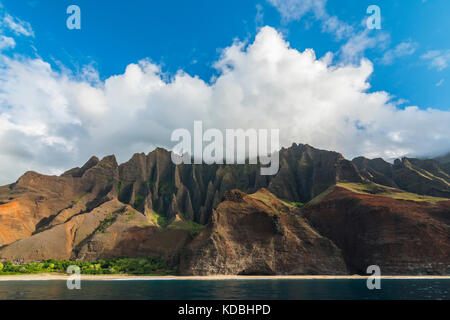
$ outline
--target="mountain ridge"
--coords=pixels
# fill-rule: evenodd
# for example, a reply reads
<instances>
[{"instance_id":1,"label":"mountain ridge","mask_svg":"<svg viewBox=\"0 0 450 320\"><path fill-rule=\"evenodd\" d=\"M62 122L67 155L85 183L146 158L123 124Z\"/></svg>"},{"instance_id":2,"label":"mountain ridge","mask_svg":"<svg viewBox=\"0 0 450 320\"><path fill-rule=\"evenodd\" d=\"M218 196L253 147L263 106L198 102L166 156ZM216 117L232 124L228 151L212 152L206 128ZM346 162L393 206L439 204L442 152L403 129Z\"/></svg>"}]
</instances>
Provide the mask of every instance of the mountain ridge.
<instances>
[{"instance_id":1,"label":"mountain ridge","mask_svg":"<svg viewBox=\"0 0 450 320\"><path fill-rule=\"evenodd\" d=\"M208 274L212 272L289 274L294 273L331 273L335 264L335 272L361 272L362 266L354 267L339 237L327 232L324 226L327 215L320 215L323 210L319 204L340 185L346 185L350 193L339 193L350 209L355 201L361 201L361 193L385 199L385 211L401 215L401 201L428 202L437 208L431 211L425 206L413 206L425 222L435 210L444 219L425 227L447 230L447 200L450 196L450 172L442 161L402 158L392 164L380 159L355 158L351 162L336 152L316 149L308 145L295 144L280 151L280 171L274 176L260 176L259 165L174 165L167 150L158 148L148 154L137 153L127 162L119 164L114 156L92 157L80 168L73 168L58 176L47 176L28 171L13 184L0 187L0 260L9 260L17 262L38 261L48 258L90 260L120 256L140 257L159 256L185 274ZM240 261L239 254L230 255L236 263L223 258L220 266L204 260L201 267L190 260L196 255L192 248L196 242L199 251L204 250L199 238L211 243L207 235L217 223L218 211L235 216L235 224L249 218L256 227L260 221L256 217L263 213L268 221L279 215L276 208L283 205L295 214L281 215L283 236L266 228L266 237L280 244L271 247L275 255L267 253L264 241L259 243L261 254L253 256L254 261ZM317 261L325 261L322 251L330 246L320 247L313 253L302 243L312 236L309 232L299 230L295 221L313 233L336 248L326 269ZM409 271L446 273L447 269L438 263L448 263L437 253L434 268L426 268L425 264ZM284 254L285 247L280 243L290 243L294 251L302 251L305 259L318 262L306 265L296 257ZM210 252L230 252L215 238L208 252L211 260L220 261ZM229 244L243 255L248 245L236 234ZM241 213L235 208L241 208L230 199L230 191L248 202ZM270 198L271 205L262 209L254 194ZM441 242L444 246L450 239L428 237L424 230L428 243ZM387 269L401 274L401 268L389 265ZM265 269L257 269L255 260L265 264ZM346 216L345 206L337 209L340 215ZM362 207L369 212L373 210L370 202ZM407 219L411 228L424 229ZM249 229L254 241L261 236ZM230 226L224 225L216 230L233 230ZM294 267L292 261L304 264L304 268ZM323 222L318 224L316 216L323 217ZM272 262L265 259L266 255L272 256ZM256 215L240 216L256 211ZM311 208L317 208L314 214L310 213ZM182 254L191 250L191 255Z\"/></svg>"}]
</instances>

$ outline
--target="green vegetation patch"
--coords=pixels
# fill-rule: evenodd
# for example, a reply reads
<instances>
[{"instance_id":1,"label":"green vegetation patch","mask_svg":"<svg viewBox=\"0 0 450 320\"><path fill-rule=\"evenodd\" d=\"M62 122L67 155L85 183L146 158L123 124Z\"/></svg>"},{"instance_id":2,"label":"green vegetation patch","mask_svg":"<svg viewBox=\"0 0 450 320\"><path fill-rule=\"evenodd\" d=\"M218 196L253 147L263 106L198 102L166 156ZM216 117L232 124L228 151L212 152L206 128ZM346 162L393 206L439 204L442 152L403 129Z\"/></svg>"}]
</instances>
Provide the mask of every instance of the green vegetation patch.
<instances>
[{"instance_id":1,"label":"green vegetation patch","mask_svg":"<svg viewBox=\"0 0 450 320\"><path fill-rule=\"evenodd\" d=\"M118 215L114 213L111 213L107 215L107 217L103 220L101 221L99 225L95 231L95 233L99 233L103 232L115 222L118 216Z\"/></svg>"},{"instance_id":2,"label":"green vegetation patch","mask_svg":"<svg viewBox=\"0 0 450 320\"><path fill-rule=\"evenodd\" d=\"M174 190L174 186L169 182L165 181L161 181L159 187L159 193L162 195L170 195L172 194Z\"/></svg>"},{"instance_id":3,"label":"green vegetation patch","mask_svg":"<svg viewBox=\"0 0 450 320\"><path fill-rule=\"evenodd\" d=\"M174 270L170 269L162 259L150 257L148 258L122 258L114 258L106 260L90 261L83 261L56 260L52 259L40 262L35 262L27 264L17 265L10 262L0 263L0 275L36 274L41 273L65 273L68 267L72 265L79 266L82 274L120 274L143 275L169 275L174 274Z\"/></svg>"},{"instance_id":4,"label":"green vegetation patch","mask_svg":"<svg viewBox=\"0 0 450 320\"><path fill-rule=\"evenodd\" d=\"M388 194L393 191L397 190L392 188L390 190L386 187L373 183L353 183L347 182L345 183L338 183L337 185L358 193L377 194Z\"/></svg>"},{"instance_id":5,"label":"green vegetation patch","mask_svg":"<svg viewBox=\"0 0 450 320\"><path fill-rule=\"evenodd\" d=\"M404 200L418 201L418 202L422 201L432 203L436 203L442 201L449 201L449 199L429 196L416 194L403 191L402 190L380 185L373 183L364 184L360 183L339 183L336 185L357 193L368 194L387 197L395 199Z\"/></svg>"},{"instance_id":6,"label":"green vegetation patch","mask_svg":"<svg viewBox=\"0 0 450 320\"><path fill-rule=\"evenodd\" d=\"M305 205L304 203L300 202L291 202L287 204L290 204L288 205L299 208L303 208Z\"/></svg>"},{"instance_id":7,"label":"green vegetation patch","mask_svg":"<svg viewBox=\"0 0 450 320\"><path fill-rule=\"evenodd\" d=\"M180 220L182 221L178 221L174 222L167 227L170 229L176 229L187 230L193 238L197 236L205 227L206 226L197 223L191 220Z\"/></svg>"},{"instance_id":8,"label":"green vegetation patch","mask_svg":"<svg viewBox=\"0 0 450 320\"><path fill-rule=\"evenodd\" d=\"M169 222L166 217L163 216L154 211L153 212L150 217L151 221L156 224L163 228L167 227L167 226Z\"/></svg>"},{"instance_id":9,"label":"green vegetation patch","mask_svg":"<svg viewBox=\"0 0 450 320\"><path fill-rule=\"evenodd\" d=\"M131 210L133 211L128 212L125 214L127 217L126 221L129 221L127 222L134 220L136 211L135 210Z\"/></svg>"},{"instance_id":10,"label":"green vegetation patch","mask_svg":"<svg viewBox=\"0 0 450 320\"><path fill-rule=\"evenodd\" d=\"M140 194L136 194L134 202L134 206L135 208L139 207L144 199L144 198L145 197Z\"/></svg>"},{"instance_id":11,"label":"green vegetation patch","mask_svg":"<svg viewBox=\"0 0 450 320\"><path fill-rule=\"evenodd\" d=\"M164 202L164 203L169 204L172 199L172 193L173 195L176 191L175 187L171 182L167 181L161 181L159 184L158 193L162 198Z\"/></svg>"},{"instance_id":12,"label":"green vegetation patch","mask_svg":"<svg viewBox=\"0 0 450 320\"><path fill-rule=\"evenodd\" d=\"M256 193L249 195L254 199L259 200L272 209L275 213L279 214L280 213L278 209L274 207L273 202L272 204L272 199L275 199L279 201L284 205L288 207L294 207L301 208L305 205L304 204L300 202L290 202L283 200L279 199L274 196L273 197L268 194L260 192L256 192Z\"/></svg>"}]
</instances>

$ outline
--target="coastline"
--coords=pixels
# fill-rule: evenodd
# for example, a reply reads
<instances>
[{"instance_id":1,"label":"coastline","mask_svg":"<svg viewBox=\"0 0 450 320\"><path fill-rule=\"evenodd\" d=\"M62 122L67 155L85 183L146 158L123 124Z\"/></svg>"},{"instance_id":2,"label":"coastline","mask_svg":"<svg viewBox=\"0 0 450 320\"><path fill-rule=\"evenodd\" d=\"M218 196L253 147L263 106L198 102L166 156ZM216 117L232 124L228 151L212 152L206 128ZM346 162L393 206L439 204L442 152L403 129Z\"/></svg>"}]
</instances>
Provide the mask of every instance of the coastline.
<instances>
[{"instance_id":1,"label":"coastline","mask_svg":"<svg viewBox=\"0 0 450 320\"><path fill-rule=\"evenodd\" d=\"M367 279L370 275L365 276L359 275L283 275L267 276L263 275L259 276L222 275L202 276L169 276L121 275L81 275L81 280L96 281L128 280L130 281L141 280L207 280L211 281L218 280L299 280L340 279ZM54 274L45 273L41 274L11 275L4 275L0 276L0 282L5 281L40 281L63 280L67 280L70 275L62 274ZM450 279L450 276L439 276L425 275L419 276L403 275L386 275L381 277L381 279Z\"/></svg>"}]
</instances>

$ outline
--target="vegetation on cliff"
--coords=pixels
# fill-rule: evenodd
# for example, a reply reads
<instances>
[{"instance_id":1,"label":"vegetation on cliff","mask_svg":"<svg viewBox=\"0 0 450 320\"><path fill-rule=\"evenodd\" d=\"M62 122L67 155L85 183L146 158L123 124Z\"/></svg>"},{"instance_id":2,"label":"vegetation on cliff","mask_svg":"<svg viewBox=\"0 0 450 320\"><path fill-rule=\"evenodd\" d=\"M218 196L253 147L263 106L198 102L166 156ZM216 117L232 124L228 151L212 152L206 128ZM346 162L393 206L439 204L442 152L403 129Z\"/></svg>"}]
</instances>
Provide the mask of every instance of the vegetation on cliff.
<instances>
[{"instance_id":1,"label":"vegetation on cliff","mask_svg":"<svg viewBox=\"0 0 450 320\"><path fill-rule=\"evenodd\" d=\"M436 203L449 200L446 198L415 194L398 189L380 185L375 183L352 183L346 182L344 183L339 183L336 185L357 193L369 194L381 196L388 197L395 199L417 201L422 201L432 203Z\"/></svg>"}]
</instances>

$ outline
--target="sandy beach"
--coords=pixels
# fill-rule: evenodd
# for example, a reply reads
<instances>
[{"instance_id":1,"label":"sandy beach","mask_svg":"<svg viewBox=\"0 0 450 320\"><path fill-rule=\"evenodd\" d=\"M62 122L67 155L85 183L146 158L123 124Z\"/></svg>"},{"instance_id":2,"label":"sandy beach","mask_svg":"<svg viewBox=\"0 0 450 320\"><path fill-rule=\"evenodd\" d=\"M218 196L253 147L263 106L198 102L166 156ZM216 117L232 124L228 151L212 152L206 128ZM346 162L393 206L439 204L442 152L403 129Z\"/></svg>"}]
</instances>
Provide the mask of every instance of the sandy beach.
<instances>
[{"instance_id":1,"label":"sandy beach","mask_svg":"<svg viewBox=\"0 0 450 320\"><path fill-rule=\"evenodd\" d=\"M369 276L353 275L344 275L340 276L332 275L299 275L255 276L220 275L204 276L153 276L121 275L81 275L81 280L162 280L241 280L271 280L290 279L294 280L309 279L367 279ZM0 276L0 281L37 281L60 280L67 280L70 275L62 274L47 274L9 275ZM397 275L393 276L386 275L380 277L383 279L450 279L450 276L431 276L427 275L421 276L401 276Z\"/></svg>"}]
</instances>

